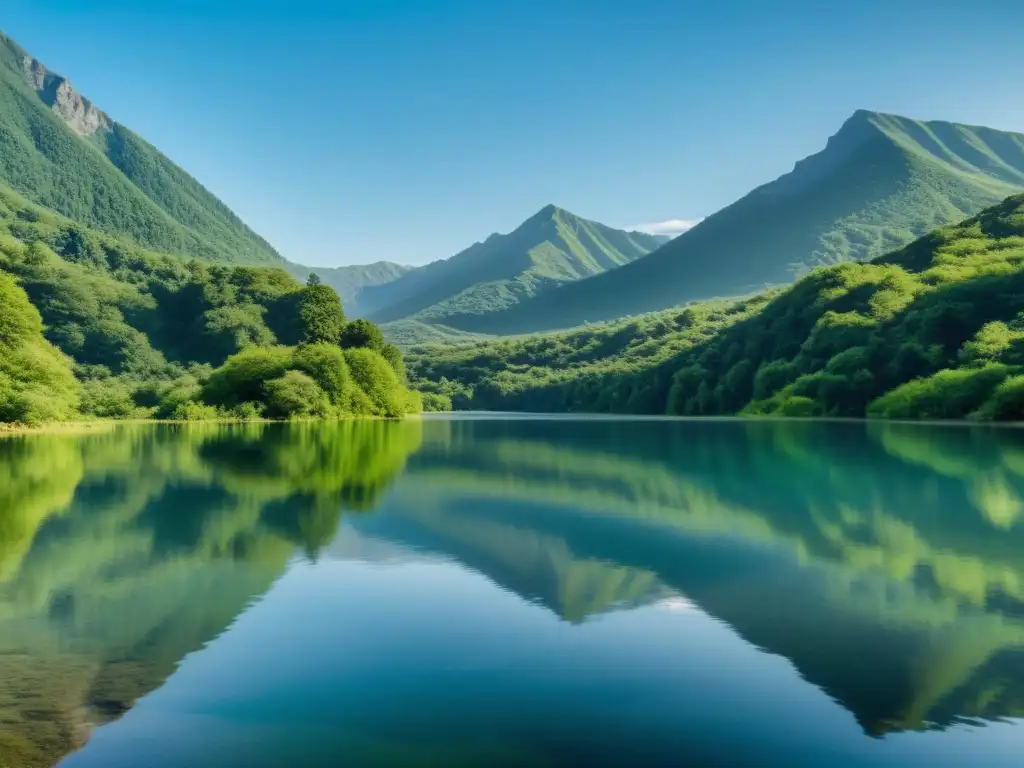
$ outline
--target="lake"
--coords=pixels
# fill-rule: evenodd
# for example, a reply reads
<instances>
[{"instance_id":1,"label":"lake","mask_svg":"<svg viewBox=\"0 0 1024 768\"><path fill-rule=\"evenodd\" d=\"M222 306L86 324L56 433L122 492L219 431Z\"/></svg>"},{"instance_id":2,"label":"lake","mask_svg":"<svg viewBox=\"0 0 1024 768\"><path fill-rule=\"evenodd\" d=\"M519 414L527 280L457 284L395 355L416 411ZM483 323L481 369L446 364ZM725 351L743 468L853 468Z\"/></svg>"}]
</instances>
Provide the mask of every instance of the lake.
<instances>
[{"instance_id":1,"label":"lake","mask_svg":"<svg viewBox=\"0 0 1024 768\"><path fill-rule=\"evenodd\" d=\"M479 416L336 424L134 425L0 439L0 766L118 767L412 765L1019 766L1024 749L1024 546L1024 429L813 422L510 418Z\"/></svg>"}]
</instances>

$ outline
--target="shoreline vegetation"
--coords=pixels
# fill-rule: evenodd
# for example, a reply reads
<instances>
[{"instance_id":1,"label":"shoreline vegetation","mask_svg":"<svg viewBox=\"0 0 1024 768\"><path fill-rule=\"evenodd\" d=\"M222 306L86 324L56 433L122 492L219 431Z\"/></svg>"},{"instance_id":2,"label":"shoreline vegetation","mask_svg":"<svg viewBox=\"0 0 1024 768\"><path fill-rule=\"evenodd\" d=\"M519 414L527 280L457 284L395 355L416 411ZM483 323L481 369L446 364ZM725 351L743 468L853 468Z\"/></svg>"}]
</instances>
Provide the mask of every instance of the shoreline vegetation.
<instances>
[{"instance_id":1,"label":"shoreline vegetation","mask_svg":"<svg viewBox=\"0 0 1024 768\"><path fill-rule=\"evenodd\" d=\"M183 421L374 417L399 418L423 409L422 397L408 387L402 354L372 322L346 318L338 294L312 274L304 286L280 268L215 265L145 251L132 244L82 226L32 204L0 186L0 423L29 426L95 419L147 419Z\"/></svg>"},{"instance_id":2,"label":"shoreline vegetation","mask_svg":"<svg viewBox=\"0 0 1024 768\"><path fill-rule=\"evenodd\" d=\"M308 424L327 421L320 417L294 417L285 419L224 417L199 420L142 418L134 419L81 419L76 421L48 422L32 425L17 423L0 423L0 438L29 435L45 435L50 434L75 436L101 433L122 426L164 425L179 426L202 425L226 425ZM348 415L331 421L396 421L393 417L369 415ZM423 412L405 414L402 418L420 418ZM436 412L455 414L459 412Z\"/></svg>"}]
</instances>

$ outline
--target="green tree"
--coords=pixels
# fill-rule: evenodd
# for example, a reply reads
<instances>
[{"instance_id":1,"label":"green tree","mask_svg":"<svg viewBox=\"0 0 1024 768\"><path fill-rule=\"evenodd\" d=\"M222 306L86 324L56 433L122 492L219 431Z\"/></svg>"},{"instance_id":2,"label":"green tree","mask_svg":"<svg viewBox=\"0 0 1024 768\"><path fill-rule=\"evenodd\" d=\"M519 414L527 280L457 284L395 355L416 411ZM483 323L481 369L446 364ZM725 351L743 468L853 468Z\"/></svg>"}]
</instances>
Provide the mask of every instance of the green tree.
<instances>
[{"instance_id":1,"label":"green tree","mask_svg":"<svg viewBox=\"0 0 1024 768\"><path fill-rule=\"evenodd\" d=\"M390 417L402 416L408 409L404 388L400 384L394 371L384 358L370 349L347 349L344 354L353 378L372 405L372 414Z\"/></svg>"},{"instance_id":2,"label":"green tree","mask_svg":"<svg viewBox=\"0 0 1024 768\"><path fill-rule=\"evenodd\" d=\"M346 323L340 335L340 346L347 349L362 348L369 349L380 352L386 347L386 342L379 327L372 322L363 318L359 318Z\"/></svg>"},{"instance_id":3,"label":"green tree","mask_svg":"<svg viewBox=\"0 0 1024 768\"><path fill-rule=\"evenodd\" d=\"M70 360L44 339L42 320L37 310L31 304L25 292L10 276L0 272L0 422L14 422L35 424L47 421L73 418L77 413L79 386L72 373Z\"/></svg>"},{"instance_id":4,"label":"green tree","mask_svg":"<svg viewBox=\"0 0 1024 768\"><path fill-rule=\"evenodd\" d=\"M341 300L336 292L328 286L321 283L320 279L315 273L311 273L301 297L299 311L303 342L308 344L324 342L338 344L345 322Z\"/></svg>"}]
</instances>

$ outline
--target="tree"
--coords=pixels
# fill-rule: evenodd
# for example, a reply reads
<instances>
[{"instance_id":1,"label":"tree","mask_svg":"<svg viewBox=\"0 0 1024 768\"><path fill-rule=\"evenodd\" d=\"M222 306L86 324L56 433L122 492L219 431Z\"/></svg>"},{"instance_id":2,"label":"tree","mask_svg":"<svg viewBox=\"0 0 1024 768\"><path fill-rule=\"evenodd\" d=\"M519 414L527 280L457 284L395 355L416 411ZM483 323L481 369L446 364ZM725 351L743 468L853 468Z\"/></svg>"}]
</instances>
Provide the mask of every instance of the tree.
<instances>
[{"instance_id":1,"label":"tree","mask_svg":"<svg viewBox=\"0 0 1024 768\"><path fill-rule=\"evenodd\" d=\"M80 388L72 373L70 360L43 338L43 325L38 311L31 304L24 290L7 274L0 272L0 422L18 422L28 424L72 418L76 415Z\"/></svg>"},{"instance_id":2,"label":"tree","mask_svg":"<svg viewBox=\"0 0 1024 768\"><path fill-rule=\"evenodd\" d=\"M323 342L337 344L345 324L345 320L341 301L337 293L330 287L321 283L317 274L310 274L299 304L299 314L303 343L309 344Z\"/></svg>"},{"instance_id":3,"label":"tree","mask_svg":"<svg viewBox=\"0 0 1024 768\"><path fill-rule=\"evenodd\" d=\"M345 324L340 336L340 347L347 349L364 348L380 352L384 349L386 342L379 327L370 321L362 318L358 318Z\"/></svg>"}]
</instances>

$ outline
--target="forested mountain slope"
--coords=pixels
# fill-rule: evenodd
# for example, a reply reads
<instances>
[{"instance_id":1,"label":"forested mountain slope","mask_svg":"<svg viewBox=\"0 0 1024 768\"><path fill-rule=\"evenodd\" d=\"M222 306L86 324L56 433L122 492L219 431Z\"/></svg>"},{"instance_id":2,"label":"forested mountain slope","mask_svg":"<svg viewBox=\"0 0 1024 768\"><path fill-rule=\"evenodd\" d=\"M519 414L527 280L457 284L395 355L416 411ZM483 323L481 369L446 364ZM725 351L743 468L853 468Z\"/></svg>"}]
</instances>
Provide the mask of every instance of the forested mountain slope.
<instances>
[{"instance_id":1,"label":"forested mountain slope","mask_svg":"<svg viewBox=\"0 0 1024 768\"><path fill-rule=\"evenodd\" d=\"M927 122L858 110L828 142L824 150L797 163L793 171L757 189L708 218L648 256L611 275L600 275L538 296L498 314L481 318L465 329L494 334L514 334L569 327L664 308L694 300L751 294L771 284L785 284L816 267L839 262L870 260L906 244L933 229L959 221L1024 188L1024 135L939 121Z\"/></svg>"},{"instance_id":2,"label":"forested mountain slope","mask_svg":"<svg viewBox=\"0 0 1024 768\"><path fill-rule=\"evenodd\" d=\"M943 228L870 264L849 263L816 270L788 289L770 292L736 304L699 305L581 331L453 348L423 347L410 357L410 370L422 388L447 395L461 408L548 411L584 411L705 415L745 413L791 416L872 416L886 418L947 418L1024 419L1024 195L1017 195L957 225Z\"/></svg>"},{"instance_id":3,"label":"forested mountain slope","mask_svg":"<svg viewBox=\"0 0 1024 768\"><path fill-rule=\"evenodd\" d=\"M312 281L304 287L282 268L210 264L146 250L43 209L0 184L0 292L6 298L0 302L0 422L36 423L79 416L207 418L300 415L396 415L420 408L416 397L407 391L402 356L368 320L345 321L340 300L330 287Z\"/></svg>"},{"instance_id":4,"label":"forested mountain slope","mask_svg":"<svg viewBox=\"0 0 1024 768\"><path fill-rule=\"evenodd\" d=\"M283 262L277 252L202 185L136 134L115 121L73 89L65 78L52 72L0 32L0 181L31 200L88 226L131 240L139 245L159 251L196 257L207 261L242 264L273 264Z\"/></svg>"},{"instance_id":5,"label":"forested mountain slope","mask_svg":"<svg viewBox=\"0 0 1024 768\"><path fill-rule=\"evenodd\" d=\"M427 322L444 324L462 330L471 330L481 316L508 308L523 300L563 284L620 267L645 255L665 242L665 238L637 232L626 232L584 219L550 204L507 235L495 234L452 257L414 270L387 285L367 288L360 294L360 308L372 319L382 323L410 317Z\"/></svg>"}]
</instances>

